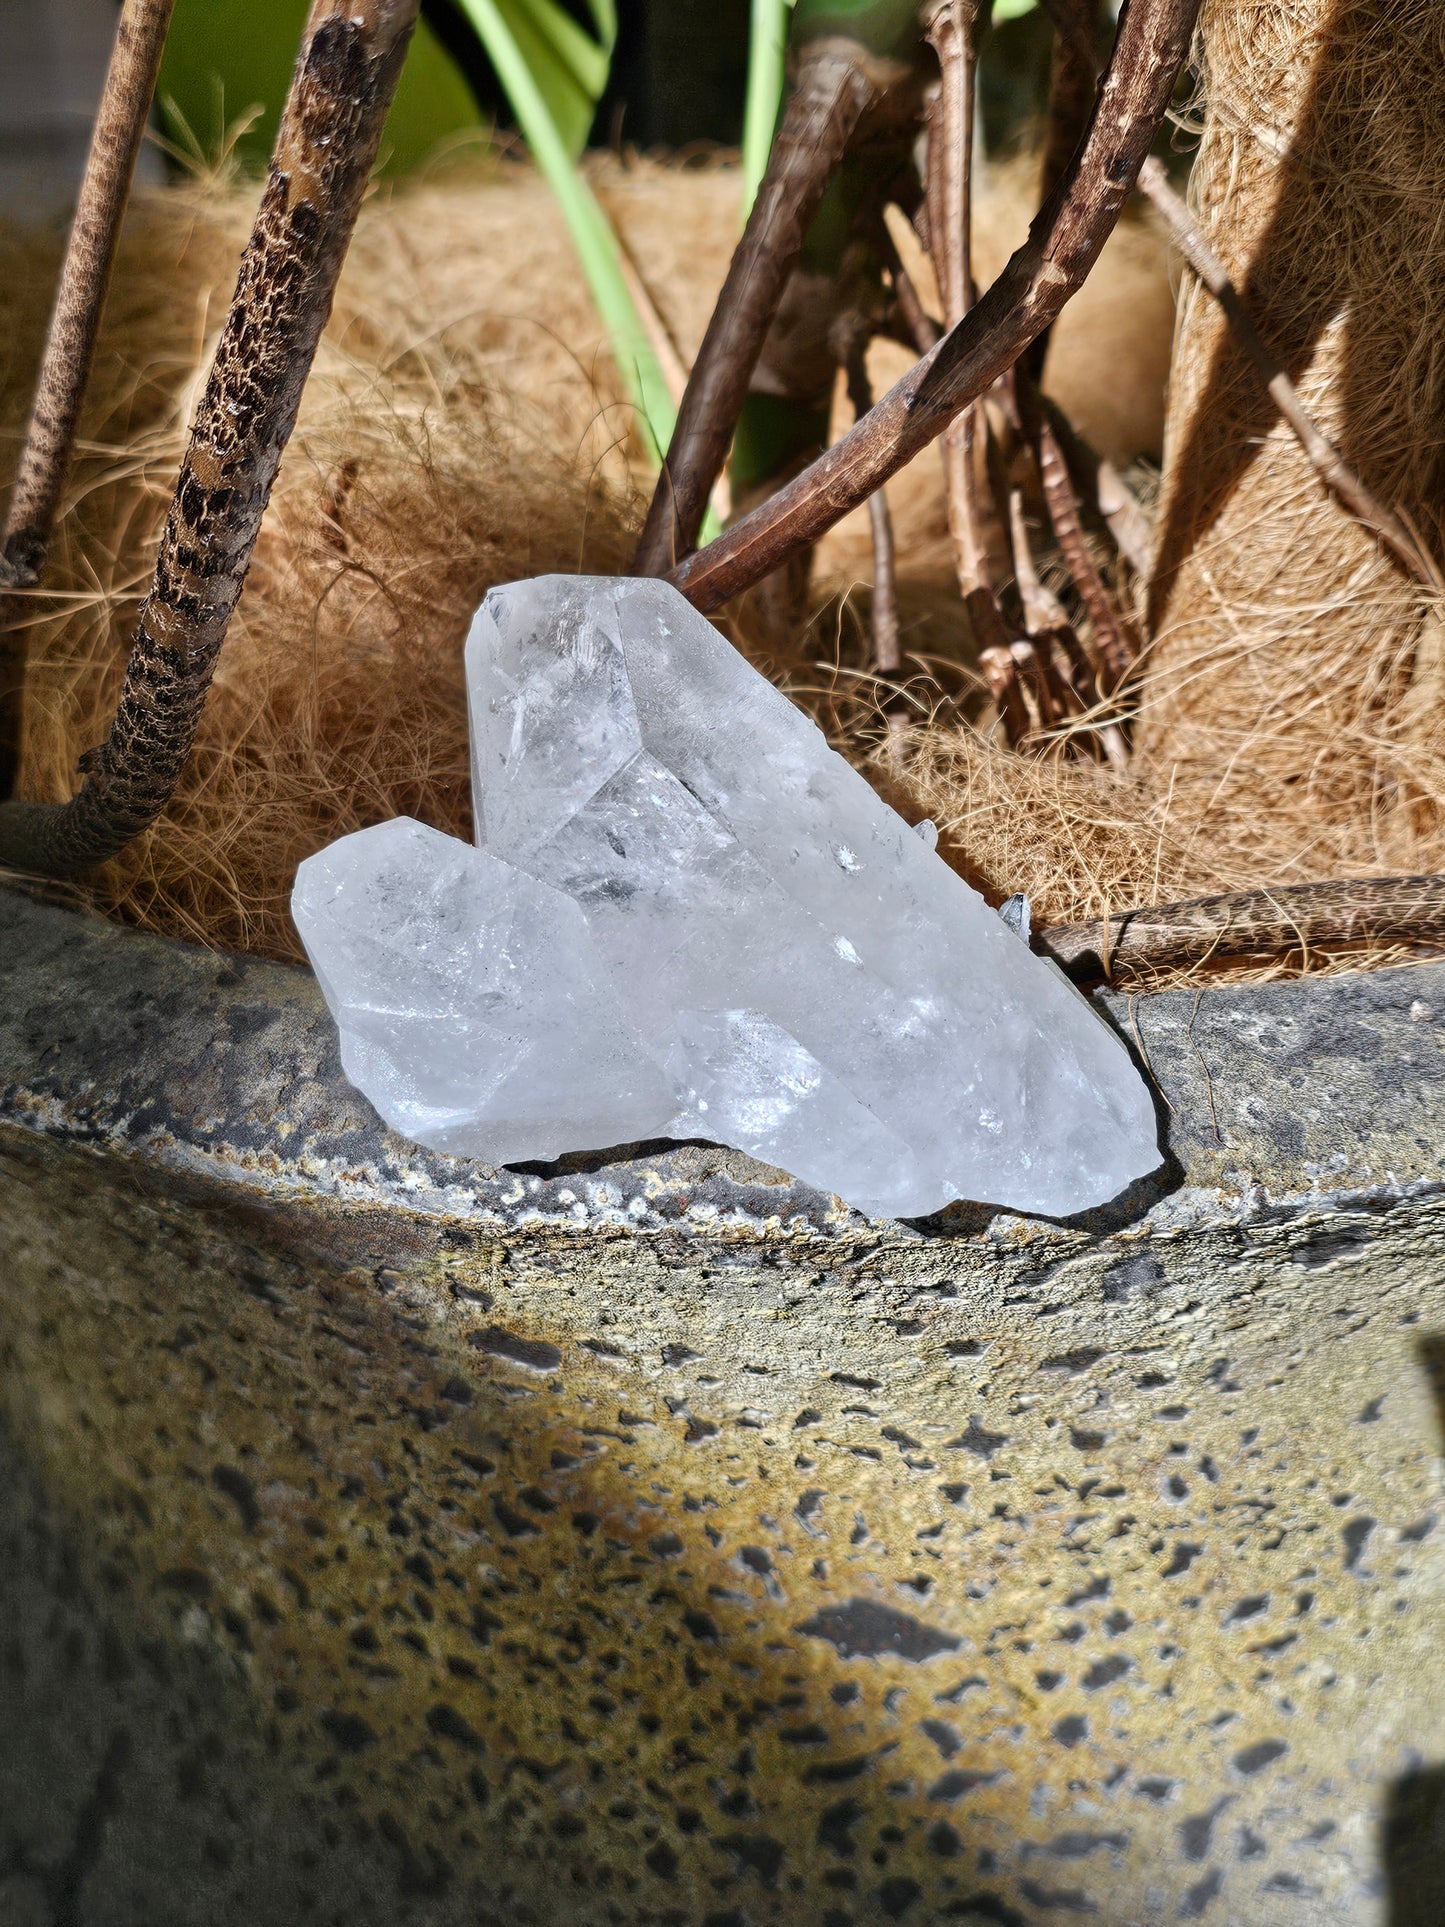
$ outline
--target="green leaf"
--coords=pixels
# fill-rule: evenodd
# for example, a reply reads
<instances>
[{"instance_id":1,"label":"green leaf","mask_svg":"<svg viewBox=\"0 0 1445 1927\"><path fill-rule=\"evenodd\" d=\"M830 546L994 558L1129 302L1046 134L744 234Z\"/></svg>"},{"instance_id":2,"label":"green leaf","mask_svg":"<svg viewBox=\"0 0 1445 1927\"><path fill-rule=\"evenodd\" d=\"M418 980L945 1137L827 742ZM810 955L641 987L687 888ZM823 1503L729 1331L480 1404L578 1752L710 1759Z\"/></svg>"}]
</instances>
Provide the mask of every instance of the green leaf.
<instances>
[{"instance_id":1,"label":"green leaf","mask_svg":"<svg viewBox=\"0 0 1445 1927\"><path fill-rule=\"evenodd\" d=\"M591 6L598 34L595 39L553 0L495 0L496 10L525 61L552 120L570 153L575 157L584 149L598 101L606 87L616 35L615 16L609 0ZM474 10L463 0L464 9L475 19ZM477 23L484 42L487 36Z\"/></svg>"},{"instance_id":2,"label":"green leaf","mask_svg":"<svg viewBox=\"0 0 1445 1927\"><path fill-rule=\"evenodd\" d=\"M157 94L160 117L168 135L200 164L232 151L247 168L263 169L270 155L308 13L308 0L178 0L166 42ZM413 38L382 140L381 166L389 174L419 166L441 145L469 132L480 136L484 123L462 73L423 21Z\"/></svg>"},{"instance_id":3,"label":"green leaf","mask_svg":"<svg viewBox=\"0 0 1445 1927\"><path fill-rule=\"evenodd\" d=\"M994 0L993 18L996 23L1022 17L1035 9L1038 0Z\"/></svg>"},{"instance_id":4,"label":"green leaf","mask_svg":"<svg viewBox=\"0 0 1445 1927\"><path fill-rule=\"evenodd\" d=\"M743 219L748 217L765 174L784 95L789 15L794 0L752 0L749 60L742 145Z\"/></svg>"},{"instance_id":5,"label":"green leaf","mask_svg":"<svg viewBox=\"0 0 1445 1927\"><path fill-rule=\"evenodd\" d=\"M510 102L532 157L557 199L594 302L608 334L612 354L631 398L653 460L659 465L672 432L676 413L662 372L623 273L618 239L578 166L564 116L554 110L555 91L548 92L558 68L535 71L528 54L545 35L551 0L460 0L476 29ZM513 19L527 14L534 32L526 36L513 32ZM604 32L610 8L593 0L592 12Z\"/></svg>"}]
</instances>

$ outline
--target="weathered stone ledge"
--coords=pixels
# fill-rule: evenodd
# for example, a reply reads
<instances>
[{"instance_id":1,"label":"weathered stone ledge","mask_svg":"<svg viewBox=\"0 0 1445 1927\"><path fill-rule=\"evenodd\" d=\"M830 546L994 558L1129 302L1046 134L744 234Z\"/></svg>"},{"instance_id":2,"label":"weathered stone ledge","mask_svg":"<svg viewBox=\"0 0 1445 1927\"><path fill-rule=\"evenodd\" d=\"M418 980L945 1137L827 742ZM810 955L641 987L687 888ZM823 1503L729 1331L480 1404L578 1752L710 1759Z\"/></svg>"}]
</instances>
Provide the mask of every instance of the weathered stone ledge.
<instances>
[{"instance_id":1,"label":"weathered stone ledge","mask_svg":"<svg viewBox=\"0 0 1445 1927\"><path fill-rule=\"evenodd\" d=\"M1079 1916L1121 1927L1433 1927L1445 1914L1445 1631L1440 1434L1445 1398L1445 967L1104 1003L1157 1081L1168 1161L1107 1211L1055 1224L964 1205L927 1224L875 1224L715 1147L644 1147L614 1161L502 1174L419 1153L387 1134L340 1077L329 1020L307 973L154 941L0 890L0 1921L165 1921L173 1927L881 1927L1044 1927Z\"/></svg>"}]
</instances>

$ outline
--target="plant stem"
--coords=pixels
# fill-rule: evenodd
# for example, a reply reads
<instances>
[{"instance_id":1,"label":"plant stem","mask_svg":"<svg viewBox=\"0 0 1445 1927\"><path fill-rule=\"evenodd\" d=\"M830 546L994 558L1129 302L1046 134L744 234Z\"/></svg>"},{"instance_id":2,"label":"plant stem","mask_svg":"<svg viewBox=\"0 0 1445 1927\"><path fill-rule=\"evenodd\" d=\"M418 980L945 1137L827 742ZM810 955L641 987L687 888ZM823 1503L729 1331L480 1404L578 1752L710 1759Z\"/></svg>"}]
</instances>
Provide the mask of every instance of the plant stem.
<instances>
[{"instance_id":1,"label":"plant stem","mask_svg":"<svg viewBox=\"0 0 1445 1927\"><path fill-rule=\"evenodd\" d=\"M0 588L29 588L42 572L70 464L79 415L88 383L120 230L175 0L124 0L63 263L30 418L0 544ZM0 603L0 799L12 792L20 752L25 651L20 609L8 595Z\"/></svg>"},{"instance_id":2,"label":"plant stem","mask_svg":"<svg viewBox=\"0 0 1445 1927\"><path fill-rule=\"evenodd\" d=\"M710 490L723 465L768 330L803 245L805 233L872 93L864 67L826 42L807 51L783 115L764 178L699 348L632 566L636 575L661 575L696 544Z\"/></svg>"},{"instance_id":3,"label":"plant stem","mask_svg":"<svg viewBox=\"0 0 1445 1927\"><path fill-rule=\"evenodd\" d=\"M1139 187L1163 217L1186 262L1222 307L1237 340L1255 366L1269 394L1322 483L1352 517L1375 537L1404 571L1437 594L1445 588L1436 569L1396 516L1374 496L1312 419L1290 379L1262 339L1243 298L1185 202L1171 187L1162 163L1151 157L1140 171Z\"/></svg>"},{"instance_id":4,"label":"plant stem","mask_svg":"<svg viewBox=\"0 0 1445 1927\"><path fill-rule=\"evenodd\" d=\"M1094 653L1102 687L1111 691L1124 676L1138 652L1137 639L1116 608L1090 551L1066 459L1049 417L1041 405L1037 390L1021 368L1015 390L1022 431L1033 451L1054 537L1090 620Z\"/></svg>"},{"instance_id":5,"label":"plant stem","mask_svg":"<svg viewBox=\"0 0 1445 1927\"><path fill-rule=\"evenodd\" d=\"M891 519L885 495L881 491L868 501L874 562L873 617L874 668L883 676L895 676L902 666L896 596L895 551ZM856 417L866 413L872 404L871 386L866 365L866 341L860 337L850 345L844 363L849 399Z\"/></svg>"},{"instance_id":6,"label":"plant stem","mask_svg":"<svg viewBox=\"0 0 1445 1927\"><path fill-rule=\"evenodd\" d=\"M1010 525L1016 577L1029 634L1041 658L1052 663L1059 689L1065 693L1063 707L1088 717L1101 702L1095 672L1062 605L1037 575L1020 490L1009 491ZM1104 720L1091 728L1089 734L1116 769L1127 767L1128 754L1122 733L1116 724Z\"/></svg>"},{"instance_id":7,"label":"plant stem","mask_svg":"<svg viewBox=\"0 0 1445 1927\"><path fill-rule=\"evenodd\" d=\"M903 667L896 585L895 543L891 515L884 491L880 489L868 502L873 568L873 580L870 616L874 670L880 679L897 679ZM846 348L844 365L850 402L856 418L868 412L873 400L866 362L867 335L859 328ZM900 754L904 717L895 693L884 697L890 748L895 764Z\"/></svg>"},{"instance_id":8,"label":"plant stem","mask_svg":"<svg viewBox=\"0 0 1445 1927\"><path fill-rule=\"evenodd\" d=\"M673 429L674 405L645 326L629 295L616 235L577 163L497 0L464 0L465 9L481 36L511 104L531 156L557 200L593 300L605 328L614 362L632 400L639 433L652 458L659 461Z\"/></svg>"},{"instance_id":9,"label":"plant stem","mask_svg":"<svg viewBox=\"0 0 1445 1927\"><path fill-rule=\"evenodd\" d=\"M1098 10L1097 0L1072 0L1077 33L1058 33L1053 50L1045 139L1040 174L1040 201L1045 203L1063 176L1087 128L1097 86L1098 61L1092 45ZM1045 329L1032 343L1024 360L1028 371L1036 383L1041 381L1048 350L1050 330Z\"/></svg>"},{"instance_id":10,"label":"plant stem","mask_svg":"<svg viewBox=\"0 0 1445 1927\"><path fill-rule=\"evenodd\" d=\"M1207 897L1124 912L1108 918L1036 930L1033 945L1078 981L1255 957L1272 959L1367 943L1435 944L1445 940L1445 874L1303 884Z\"/></svg>"},{"instance_id":11,"label":"plant stem","mask_svg":"<svg viewBox=\"0 0 1445 1927\"><path fill-rule=\"evenodd\" d=\"M856 425L815 463L709 546L674 569L670 578L705 612L766 575L861 503L949 425L961 408L978 398L1056 316L1089 273L1133 188L1187 52L1201 0L1133 0L1125 11L1085 142L1021 248L969 314Z\"/></svg>"},{"instance_id":12,"label":"plant stem","mask_svg":"<svg viewBox=\"0 0 1445 1927\"><path fill-rule=\"evenodd\" d=\"M991 644L979 652L978 663L993 698L1005 744L1011 748L1017 747L1029 733L1031 725L1020 683L1017 664L1010 647L1006 644Z\"/></svg>"},{"instance_id":13,"label":"plant stem","mask_svg":"<svg viewBox=\"0 0 1445 1927\"><path fill-rule=\"evenodd\" d=\"M927 33L939 59L941 82L930 129L928 169L928 225L930 246L948 328L957 327L972 305L972 170L976 0L940 0L927 19ZM976 464L976 406L965 406L941 436L949 524L960 588L966 601L983 591L997 608L997 597L990 579ZM979 641L981 646L995 646L1001 617Z\"/></svg>"},{"instance_id":14,"label":"plant stem","mask_svg":"<svg viewBox=\"0 0 1445 1927\"><path fill-rule=\"evenodd\" d=\"M1040 391L1040 402L1061 448L1077 497L1107 529L1118 552L1140 578L1147 578L1152 564L1153 531L1150 519L1115 467L1087 443L1054 400Z\"/></svg>"},{"instance_id":15,"label":"plant stem","mask_svg":"<svg viewBox=\"0 0 1445 1927\"><path fill-rule=\"evenodd\" d=\"M191 434L109 736L85 761L86 781L64 806L9 802L0 807L0 864L55 875L86 868L117 853L165 809L189 756L216 659L244 582L261 521L331 302L418 9L418 0L314 0L258 214Z\"/></svg>"}]
</instances>

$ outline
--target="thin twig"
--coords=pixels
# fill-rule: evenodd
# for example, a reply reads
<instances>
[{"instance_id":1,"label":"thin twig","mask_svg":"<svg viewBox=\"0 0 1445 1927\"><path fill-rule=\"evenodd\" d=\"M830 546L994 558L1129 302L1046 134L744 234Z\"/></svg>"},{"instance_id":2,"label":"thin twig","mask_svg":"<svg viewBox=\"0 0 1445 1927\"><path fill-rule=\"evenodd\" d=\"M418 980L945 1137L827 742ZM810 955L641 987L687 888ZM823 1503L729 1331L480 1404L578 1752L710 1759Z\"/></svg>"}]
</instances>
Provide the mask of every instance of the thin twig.
<instances>
[{"instance_id":1,"label":"thin twig","mask_svg":"<svg viewBox=\"0 0 1445 1927\"><path fill-rule=\"evenodd\" d=\"M1063 689L1054 672L1051 656L1036 647L1032 640L1018 639L1009 646L1019 673L1021 685L1032 699L1032 704L1037 717L1037 734L1045 735L1054 730L1062 718L1065 701Z\"/></svg>"},{"instance_id":2,"label":"thin twig","mask_svg":"<svg viewBox=\"0 0 1445 1927\"><path fill-rule=\"evenodd\" d=\"M929 130L928 175L928 236L947 328L957 327L972 306L972 180L977 8L974 0L940 0L926 20L926 33L940 61L940 86ZM973 624L979 651L1012 647L991 575L977 471L978 407L966 405L940 437L950 533L961 592Z\"/></svg>"},{"instance_id":3,"label":"thin twig","mask_svg":"<svg viewBox=\"0 0 1445 1927\"><path fill-rule=\"evenodd\" d=\"M289 437L367 182L418 8L418 0L314 0L260 207L194 425L108 739L83 760L87 779L77 795L60 807L11 801L0 807L0 864L55 875L90 866L118 852L163 811L187 762L217 656L242 587L277 467Z\"/></svg>"},{"instance_id":4,"label":"thin twig","mask_svg":"<svg viewBox=\"0 0 1445 1927\"><path fill-rule=\"evenodd\" d=\"M1079 37L1086 42L1081 50L1073 36L1058 35L1053 50L1046 129L1040 174L1040 202L1046 202L1063 176L1087 128L1097 86L1098 62L1088 24L1089 15L1097 23L1097 0L1079 0ZM1042 380L1051 331L1046 329L1035 339L1024 358L1025 368L1036 383Z\"/></svg>"},{"instance_id":5,"label":"thin twig","mask_svg":"<svg viewBox=\"0 0 1445 1927\"><path fill-rule=\"evenodd\" d=\"M1303 884L1201 898L1125 912L1110 918L1036 930L1033 945L1078 981L1250 958L1274 959L1366 944L1445 945L1445 874Z\"/></svg>"},{"instance_id":6,"label":"thin twig","mask_svg":"<svg viewBox=\"0 0 1445 1927\"><path fill-rule=\"evenodd\" d=\"M880 489L868 502L873 565L871 620L874 668L881 678L897 678L902 668L896 585L895 546L891 516L884 491ZM872 404L871 385L866 366L866 341L860 332L847 347L844 364L850 403L856 417L867 413ZM897 712L897 704L889 704L890 727Z\"/></svg>"},{"instance_id":7,"label":"thin twig","mask_svg":"<svg viewBox=\"0 0 1445 1927\"><path fill-rule=\"evenodd\" d=\"M1188 50L1201 0L1132 0L1124 15L1085 141L1051 201L1035 220L1028 239L966 318L894 386L866 416L805 471L705 549L674 568L669 577L705 612L762 578L864 501L949 425L961 408L982 395L1059 312L1090 272L1133 187Z\"/></svg>"},{"instance_id":8,"label":"thin twig","mask_svg":"<svg viewBox=\"0 0 1445 1927\"><path fill-rule=\"evenodd\" d=\"M1009 495L1010 525L1016 578L1029 634L1042 660L1050 664L1063 697L1062 708L1079 716L1090 716L1101 702L1095 672L1061 603L1037 574L1020 491L1014 488ZM1100 748L1113 767L1126 768L1129 754L1121 731L1115 722L1100 721L1072 737L1075 742Z\"/></svg>"},{"instance_id":9,"label":"thin twig","mask_svg":"<svg viewBox=\"0 0 1445 1927\"><path fill-rule=\"evenodd\" d=\"M29 588L40 578L69 469L79 415L89 379L119 234L175 0L124 0L58 285L26 436L0 542L0 588ZM0 798L11 794L20 750L25 650L20 610L8 595L0 603Z\"/></svg>"},{"instance_id":10,"label":"thin twig","mask_svg":"<svg viewBox=\"0 0 1445 1927\"><path fill-rule=\"evenodd\" d=\"M1140 577L1148 575L1152 560L1153 532L1150 519L1112 463L1098 453L1074 427L1057 401L1041 392L1041 404L1054 430L1080 500L1110 534L1120 554ZM921 357L932 352L943 333L925 307L886 224L880 223L874 239L892 282L905 345L911 345Z\"/></svg>"},{"instance_id":11,"label":"thin twig","mask_svg":"<svg viewBox=\"0 0 1445 1927\"><path fill-rule=\"evenodd\" d=\"M1016 579L1028 633L1035 639L1068 625L1067 614L1058 599L1037 574L1024 513L1022 491L1015 488L1009 490L1009 506L1011 543ZM1087 706L1097 699L1097 689L1079 691L1081 702Z\"/></svg>"},{"instance_id":12,"label":"thin twig","mask_svg":"<svg viewBox=\"0 0 1445 1927\"><path fill-rule=\"evenodd\" d=\"M120 229L150 105L174 0L126 0L119 22L62 268L31 414L0 547L0 579L15 587L32 586L40 574L69 466L79 412L87 385Z\"/></svg>"},{"instance_id":13,"label":"thin twig","mask_svg":"<svg viewBox=\"0 0 1445 1927\"><path fill-rule=\"evenodd\" d=\"M1057 402L1041 391L1041 403L1064 457L1075 491L1082 503L1104 523L1118 551L1137 576L1146 579L1152 566L1153 530L1150 519L1113 464L1097 453L1072 425Z\"/></svg>"},{"instance_id":14,"label":"thin twig","mask_svg":"<svg viewBox=\"0 0 1445 1927\"><path fill-rule=\"evenodd\" d=\"M1163 217L1187 263L1220 304L1237 340L1255 366L1269 394L1322 483L1348 513L1381 543L1405 572L1436 593L1445 592L1445 582L1399 519L1375 497L1313 420L1294 385L1260 335L1250 310L1189 208L1170 185L1162 163L1151 157L1140 171L1139 188Z\"/></svg>"},{"instance_id":15,"label":"thin twig","mask_svg":"<svg viewBox=\"0 0 1445 1927\"><path fill-rule=\"evenodd\" d=\"M1137 637L1117 609L1090 550L1070 472L1054 428L1023 368L1019 368L1016 386L1017 405L1024 436L1033 450L1053 533L1077 592L1088 615L1101 683L1110 691L1119 683L1138 653Z\"/></svg>"},{"instance_id":16,"label":"thin twig","mask_svg":"<svg viewBox=\"0 0 1445 1927\"><path fill-rule=\"evenodd\" d=\"M1106 690L1117 686L1137 652L1137 638L1118 612L1090 551L1070 469L1039 393L1048 344L1048 331L1037 336L1015 371L1014 388L1022 432L1033 452L1054 537L1089 617L1099 679ZM1058 21L1067 10L1069 31L1060 26L1055 39L1048 126L1043 165L1042 194L1046 203L1081 139L1097 89L1098 61L1093 42L1098 0L1051 0L1049 12Z\"/></svg>"},{"instance_id":17,"label":"thin twig","mask_svg":"<svg viewBox=\"0 0 1445 1927\"><path fill-rule=\"evenodd\" d=\"M989 646L979 651L978 664L990 690L1006 745L1011 748L1017 747L1030 732L1031 723L1023 697L1016 660L1009 645L1005 643Z\"/></svg>"},{"instance_id":18,"label":"thin twig","mask_svg":"<svg viewBox=\"0 0 1445 1927\"><path fill-rule=\"evenodd\" d=\"M877 90L866 64L825 41L804 54L794 88L790 92L764 177L699 348L632 565L637 575L660 575L695 547L711 487L721 470L763 345L788 279L799 259L806 231L853 132Z\"/></svg>"},{"instance_id":19,"label":"thin twig","mask_svg":"<svg viewBox=\"0 0 1445 1927\"><path fill-rule=\"evenodd\" d=\"M914 285L884 228L882 232L887 251L885 258L901 318L916 352L921 356L928 354L937 346L943 332L924 308Z\"/></svg>"}]
</instances>

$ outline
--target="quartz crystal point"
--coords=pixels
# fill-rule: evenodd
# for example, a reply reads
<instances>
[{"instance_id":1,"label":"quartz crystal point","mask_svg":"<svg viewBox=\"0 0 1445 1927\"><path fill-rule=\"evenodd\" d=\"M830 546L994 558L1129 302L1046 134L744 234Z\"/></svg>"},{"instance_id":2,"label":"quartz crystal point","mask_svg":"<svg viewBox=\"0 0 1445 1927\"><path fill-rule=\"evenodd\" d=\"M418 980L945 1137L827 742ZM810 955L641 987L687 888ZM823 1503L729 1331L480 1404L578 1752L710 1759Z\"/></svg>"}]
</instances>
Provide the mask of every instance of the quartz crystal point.
<instances>
[{"instance_id":1,"label":"quartz crystal point","mask_svg":"<svg viewBox=\"0 0 1445 1927\"><path fill-rule=\"evenodd\" d=\"M925 1215L960 1197L1058 1216L1103 1203L1160 1163L1153 1103L1122 1042L1059 972L1027 947L826 742L820 731L671 587L657 581L547 577L491 591L467 643L477 849L403 819L345 837L300 867L292 910L341 1034L344 1070L396 1131L427 1146L497 1165L667 1136L732 1144L879 1217Z\"/></svg>"}]
</instances>

